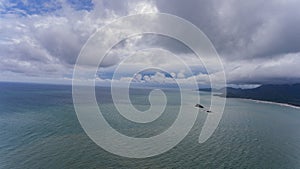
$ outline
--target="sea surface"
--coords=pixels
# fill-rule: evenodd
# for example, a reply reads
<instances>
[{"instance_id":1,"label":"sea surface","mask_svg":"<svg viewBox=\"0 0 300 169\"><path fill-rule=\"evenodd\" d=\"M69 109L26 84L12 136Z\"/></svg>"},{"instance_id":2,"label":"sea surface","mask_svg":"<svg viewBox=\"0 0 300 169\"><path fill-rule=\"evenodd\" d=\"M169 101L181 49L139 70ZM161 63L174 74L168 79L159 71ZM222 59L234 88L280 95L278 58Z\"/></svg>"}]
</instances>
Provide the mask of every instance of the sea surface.
<instances>
[{"instance_id":1,"label":"sea surface","mask_svg":"<svg viewBox=\"0 0 300 169\"><path fill-rule=\"evenodd\" d=\"M205 112L199 112L196 123L185 139L171 150L157 156L143 159L134 159L122 157L109 153L98 146L87 136L80 125L75 112L72 99L72 86L14 83L0 83L0 169L23 168L31 169L40 168L120 168L241 168L255 169L259 168L300 169L300 109L286 106L240 99L228 99L222 119L215 133L203 144L198 144L198 138L206 116ZM137 124L124 120L113 105L109 88L101 87L96 87L96 95L99 106L105 117L112 127L123 134L134 137L150 137L158 134L168 129L176 118L180 103L180 96L177 90L165 90L169 103L165 111L159 119L147 124ZM148 95L151 89L132 89L130 93L131 102L138 110L147 110L149 106ZM191 96L200 94L202 105L209 106L210 94L204 92L188 91Z\"/></svg>"}]
</instances>

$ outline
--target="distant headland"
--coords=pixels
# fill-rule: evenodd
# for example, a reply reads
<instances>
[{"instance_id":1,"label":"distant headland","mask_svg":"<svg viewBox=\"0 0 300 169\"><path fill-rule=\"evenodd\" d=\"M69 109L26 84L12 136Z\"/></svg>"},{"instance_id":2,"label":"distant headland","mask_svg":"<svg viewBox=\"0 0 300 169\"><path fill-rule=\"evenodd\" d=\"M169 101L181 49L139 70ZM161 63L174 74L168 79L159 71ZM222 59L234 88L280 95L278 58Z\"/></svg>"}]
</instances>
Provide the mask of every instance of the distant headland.
<instances>
[{"instance_id":1,"label":"distant headland","mask_svg":"<svg viewBox=\"0 0 300 169\"><path fill-rule=\"evenodd\" d=\"M224 88L216 91L222 93L220 94L215 94L215 95L223 97L232 98L240 98L257 100L288 104L300 107L300 84L287 84L279 85L269 84L265 84L267 85L262 85L256 88L249 89L245 89L228 87L226 89L226 93ZM197 89L200 91L205 91L209 92L212 90L208 88L204 88L206 89Z\"/></svg>"}]
</instances>

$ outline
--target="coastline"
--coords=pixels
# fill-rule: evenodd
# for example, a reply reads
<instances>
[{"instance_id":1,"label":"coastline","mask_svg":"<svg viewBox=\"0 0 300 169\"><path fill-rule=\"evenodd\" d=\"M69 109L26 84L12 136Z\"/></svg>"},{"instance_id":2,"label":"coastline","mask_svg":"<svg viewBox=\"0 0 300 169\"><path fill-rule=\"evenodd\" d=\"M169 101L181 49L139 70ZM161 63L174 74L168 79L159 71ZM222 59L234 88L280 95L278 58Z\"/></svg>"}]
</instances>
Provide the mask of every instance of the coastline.
<instances>
[{"instance_id":1,"label":"coastline","mask_svg":"<svg viewBox=\"0 0 300 169\"><path fill-rule=\"evenodd\" d=\"M253 99L241 98L236 98L234 99L239 99L243 100L252 101L258 103L273 104L281 106L289 107L297 109L300 109L300 107L298 106L293 105L285 103L274 102L270 101L257 100ZM233 98L232 96L231 98Z\"/></svg>"}]
</instances>

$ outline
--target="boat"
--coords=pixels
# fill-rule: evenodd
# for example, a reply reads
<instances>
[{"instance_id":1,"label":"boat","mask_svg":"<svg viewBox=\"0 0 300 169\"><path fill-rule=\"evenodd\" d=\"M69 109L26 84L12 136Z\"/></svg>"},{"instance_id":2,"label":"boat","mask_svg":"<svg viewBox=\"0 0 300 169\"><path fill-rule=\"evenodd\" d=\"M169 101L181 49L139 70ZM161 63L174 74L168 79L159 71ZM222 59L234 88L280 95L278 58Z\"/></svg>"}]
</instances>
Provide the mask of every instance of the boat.
<instances>
[{"instance_id":1,"label":"boat","mask_svg":"<svg viewBox=\"0 0 300 169\"><path fill-rule=\"evenodd\" d=\"M199 108L203 108L205 107L199 104L196 104L195 107Z\"/></svg>"},{"instance_id":2,"label":"boat","mask_svg":"<svg viewBox=\"0 0 300 169\"><path fill-rule=\"evenodd\" d=\"M210 113L212 113L212 111L205 109L205 107L204 106L200 104L196 104L195 107L200 109L205 112Z\"/></svg>"}]
</instances>

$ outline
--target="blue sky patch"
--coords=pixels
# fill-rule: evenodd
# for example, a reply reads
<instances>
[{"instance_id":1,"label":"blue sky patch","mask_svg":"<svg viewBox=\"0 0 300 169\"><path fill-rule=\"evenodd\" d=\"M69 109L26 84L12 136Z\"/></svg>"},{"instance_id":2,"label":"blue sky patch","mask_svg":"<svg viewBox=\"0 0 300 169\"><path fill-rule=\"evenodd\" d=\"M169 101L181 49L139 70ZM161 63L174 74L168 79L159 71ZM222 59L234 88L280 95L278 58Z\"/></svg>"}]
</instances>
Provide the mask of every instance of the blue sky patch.
<instances>
[{"instance_id":1,"label":"blue sky patch","mask_svg":"<svg viewBox=\"0 0 300 169\"><path fill-rule=\"evenodd\" d=\"M22 1L18 0L9 0L8 3L2 5L4 9L1 10L1 14L16 14L24 16L28 15L41 14L49 13L54 12L62 8L62 6L61 2L54 0L42 0L44 1L38 0L26 0ZM93 9L93 4L91 0L67 0L67 2L70 6L76 10L85 10L89 11Z\"/></svg>"}]
</instances>

